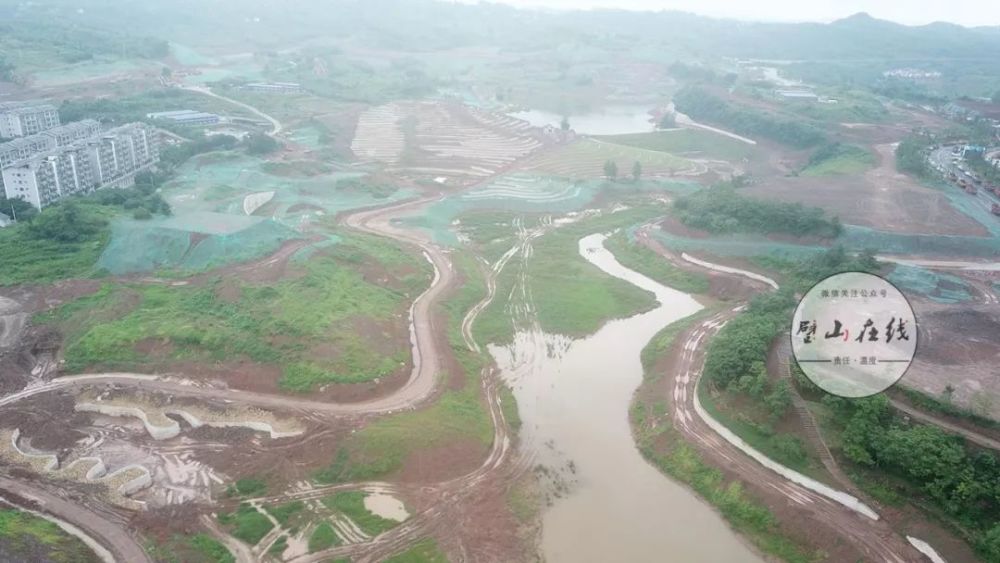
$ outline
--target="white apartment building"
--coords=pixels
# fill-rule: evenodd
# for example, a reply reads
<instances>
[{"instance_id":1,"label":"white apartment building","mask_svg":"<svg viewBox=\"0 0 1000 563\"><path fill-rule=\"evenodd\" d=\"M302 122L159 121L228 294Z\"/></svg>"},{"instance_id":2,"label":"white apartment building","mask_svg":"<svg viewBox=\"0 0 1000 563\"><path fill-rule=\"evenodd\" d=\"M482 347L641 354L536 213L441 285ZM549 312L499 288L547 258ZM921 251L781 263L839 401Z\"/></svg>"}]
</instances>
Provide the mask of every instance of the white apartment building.
<instances>
[{"instance_id":1,"label":"white apartment building","mask_svg":"<svg viewBox=\"0 0 1000 563\"><path fill-rule=\"evenodd\" d=\"M6 104L0 108L0 138L12 138L33 135L60 125L58 110L50 104L34 104L30 105Z\"/></svg>"},{"instance_id":2,"label":"white apartment building","mask_svg":"<svg viewBox=\"0 0 1000 563\"><path fill-rule=\"evenodd\" d=\"M159 160L158 146L153 131L145 124L133 123L110 130L99 136L87 139L21 160L3 169L2 175L5 192L8 198L21 198L40 209L70 195L90 192L105 187L125 188L134 184L135 174L151 167Z\"/></svg>"}]
</instances>

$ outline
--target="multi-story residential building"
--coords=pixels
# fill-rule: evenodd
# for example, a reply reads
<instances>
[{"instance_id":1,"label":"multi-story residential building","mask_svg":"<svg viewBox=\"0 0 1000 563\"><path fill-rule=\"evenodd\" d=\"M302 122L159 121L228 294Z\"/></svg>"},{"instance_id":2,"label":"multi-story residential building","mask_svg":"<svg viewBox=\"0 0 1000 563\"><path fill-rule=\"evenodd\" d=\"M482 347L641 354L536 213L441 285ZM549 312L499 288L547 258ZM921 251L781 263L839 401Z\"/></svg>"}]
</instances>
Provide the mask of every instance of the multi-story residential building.
<instances>
[{"instance_id":1,"label":"multi-story residential building","mask_svg":"<svg viewBox=\"0 0 1000 563\"><path fill-rule=\"evenodd\" d=\"M3 169L4 188L8 198L20 198L40 209L57 201L65 196L89 192L97 187L91 166L91 160L85 145L74 145L35 155Z\"/></svg>"},{"instance_id":2,"label":"multi-story residential building","mask_svg":"<svg viewBox=\"0 0 1000 563\"><path fill-rule=\"evenodd\" d=\"M16 103L0 106L0 137L7 138L21 137L35 134L61 125L57 109L49 104L23 104Z\"/></svg>"},{"instance_id":3,"label":"multi-story residential building","mask_svg":"<svg viewBox=\"0 0 1000 563\"><path fill-rule=\"evenodd\" d=\"M150 127L141 123L132 123L108 131L99 137L88 142L87 146L94 169L96 178L101 187L127 187L133 185L135 174L150 167L159 160L159 151L155 136Z\"/></svg>"},{"instance_id":4,"label":"multi-story residential building","mask_svg":"<svg viewBox=\"0 0 1000 563\"><path fill-rule=\"evenodd\" d=\"M76 142L99 136L101 128L97 121L89 119L57 127L37 134L15 139L6 143L0 144L0 170L16 162L47 151L70 145ZM0 190L4 184L0 180Z\"/></svg>"},{"instance_id":5,"label":"multi-story residential building","mask_svg":"<svg viewBox=\"0 0 1000 563\"><path fill-rule=\"evenodd\" d=\"M4 189L8 198L21 198L40 209L68 195L83 193L106 187L124 188L134 184L135 174L151 167L159 160L158 144L151 128L141 123L133 123L110 130L99 136L86 139L23 159L4 168L2 174Z\"/></svg>"},{"instance_id":6,"label":"multi-story residential building","mask_svg":"<svg viewBox=\"0 0 1000 563\"><path fill-rule=\"evenodd\" d=\"M80 121L71 123L53 128L38 134L38 136L47 137L53 140L53 148L67 146L78 141L98 136L101 132L101 127L99 123L92 119L86 119Z\"/></svg>"}]
</instances>

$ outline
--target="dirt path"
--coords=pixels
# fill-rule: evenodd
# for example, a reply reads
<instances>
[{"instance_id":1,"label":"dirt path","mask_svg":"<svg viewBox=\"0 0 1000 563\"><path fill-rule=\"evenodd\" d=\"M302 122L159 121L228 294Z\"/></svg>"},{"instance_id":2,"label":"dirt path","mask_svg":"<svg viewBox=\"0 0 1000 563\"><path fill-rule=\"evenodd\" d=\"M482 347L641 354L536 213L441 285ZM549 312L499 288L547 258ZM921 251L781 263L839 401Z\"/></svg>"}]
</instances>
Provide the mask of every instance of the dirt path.
<instances>
[{"instance_id":1,"label":"dirt path","mask_svg":"<svg viewBox=\"0 0 1000 563\"><path fill-rule=\"evenodd\" d=\"M890 398L891 405L896 409L912 417L945 430L952 433L960 435L972 442L980 446L996 450L1000 450L1000 441L988 437L968 429L951 423L915 408L905 403Z\"/></svg>"},{"instance_id":2,"label":"dirt path","mask_svg":"<svg viewBox=\"0 0 1000 563\"><path fill-rule=\"evenodd\" d=\"M219 99L243 108L267 121L271 124L272 128L270 135L274 136L279 134L283 130L283 126L281 122L275 118L267 114L253 106L215 93L206 87L196 86L180 86L185 90L199 93Z\"/></svg>"},{"instance_id":3,"label":"dirt path","mask_svg":"<svg viewBox=\"0 0 1000 563\"><path fill-rule=\"evenodd\" d=\"M923 556L869 509L869 517L863 516L865 506L849 508L851 496L833 490L822 494L789 477L786 473L795 473L771 461L748 455L747 450L736 445L740 440L712 419L701 405L697 395L697 386L703 370L707 345L723 326L745 308L745 302L721 312L687 330L678 337L674 350L673 368L667 374L667 387L673 391L666 399L673 404L672 414L675 428L717 466L736 473L750 487L765 498L779 495L798 518L804 518L831 529L852 544L869 559L890 562L923 561ZM774 285L772 280L762 280L760 275L710 264L712 271L725 275L743 276L753 280L762 288ZM706 262L687 260L684 267L690 268L692 264L708 267ZM652 239L640 232L639 240L654 243ZM652 250L663 253L658 244L648 244ZM676 261L676 257L671 254L667 258Z\"/></svg>"},{"instance_id":4,"label":"dirt path","mask_svg":"<svg viewBox=\"0 0 1000 563\"><path fill-rule=\"evenodd\" d=\"M121 526L93 512L80 504L23 481L0 476L0 491L9 499L24 499L37 504L39 510L49 513L65 521L81 530L111 552L116 561L131 563L152 563L152 559L144 551L140 543Z\"/></svg>"}]
</instances>

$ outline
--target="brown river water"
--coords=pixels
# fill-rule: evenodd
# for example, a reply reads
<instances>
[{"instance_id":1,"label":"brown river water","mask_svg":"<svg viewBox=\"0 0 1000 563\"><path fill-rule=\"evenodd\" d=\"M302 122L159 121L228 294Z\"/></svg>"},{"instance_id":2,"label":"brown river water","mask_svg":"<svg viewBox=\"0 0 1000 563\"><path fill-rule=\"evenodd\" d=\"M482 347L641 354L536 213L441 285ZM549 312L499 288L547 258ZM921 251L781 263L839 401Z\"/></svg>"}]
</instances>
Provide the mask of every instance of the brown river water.
<instances>
[{"instance_id":1,"label":"brown river water","mask_svg":"<svg viewBox=\"0 0 1000 563\"><path fill-rule=\"evenodd\" d=\"M520 332L510 347L490 347L506 380L513 386L523 422L521 437L525 453L533 457L532 465L546 468L540 474L557 493L542 514L542 548L546 562L745 562L761 560L706 503L682 485L666 477L642 458L634 443L627 418L631 399L642 378L640 351L657 332L669 324L698 311L702 307L689 295L663 286L620 265L603 246L603 235L592 235L580 240L580 254L606 272L655 293L661 306L649 312L610 322L589 338L574 340L533 331Z\"/></svg>"}]
</instances>

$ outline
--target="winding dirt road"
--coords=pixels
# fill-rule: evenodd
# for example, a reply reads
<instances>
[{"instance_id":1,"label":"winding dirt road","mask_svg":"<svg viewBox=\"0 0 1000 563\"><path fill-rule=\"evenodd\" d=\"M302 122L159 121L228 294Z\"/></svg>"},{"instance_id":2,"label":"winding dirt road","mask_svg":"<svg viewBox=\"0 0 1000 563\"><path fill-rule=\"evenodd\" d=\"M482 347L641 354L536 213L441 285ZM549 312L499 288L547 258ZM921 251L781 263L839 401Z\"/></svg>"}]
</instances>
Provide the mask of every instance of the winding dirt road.
<instances>
[{"instance_id":1,"label":"winding dirt road","mask_svg":"<svg viewBox=\"0 0 1000 563\"><path fill-rule=\"evenodd\" d=\"M723 326L745 308L745 302L716 314L678 335L676 346L680 351L678 359L666 375L671 394L667 398L672 407L673 425L715 465L736 473L747 486L768 497L778 492L801 517L832 530L856 547L867 559L900 563L925 561L924 557L882 519L875 520L828 497L794 482L765 466L725 439L705 421L708 417L698 399L697 386L703 371L707 345ZM707 261L683 262L650 237L647 230L640 230L638 240L654 251L684 268L690 268L694 262L700 267L707 267ZM713 275L743 276L758 284L761 292L777 285L762 280L761 276L726 267L712 267Z\"/></svg>"},{"instance_id":2,"label":"winding dirt road","mask_svg":"<svg viewBox=\"0 0 1000 563\"><path fill-rule=\"evenodd\" d=\"M131 563L152 563L152 559L147 555L139 541L120 525L59 494L54 493L23 481L0 476L0 491L14 504L19 504L15 499L23 499L35 503L40 512L53 514L84 532L88 536L108 550L117 561Z\"/></svg>"}]
</instances>

